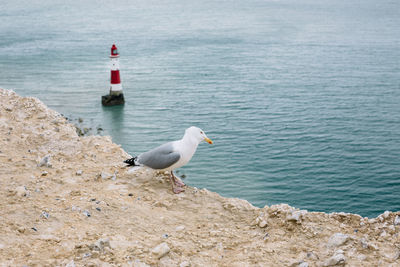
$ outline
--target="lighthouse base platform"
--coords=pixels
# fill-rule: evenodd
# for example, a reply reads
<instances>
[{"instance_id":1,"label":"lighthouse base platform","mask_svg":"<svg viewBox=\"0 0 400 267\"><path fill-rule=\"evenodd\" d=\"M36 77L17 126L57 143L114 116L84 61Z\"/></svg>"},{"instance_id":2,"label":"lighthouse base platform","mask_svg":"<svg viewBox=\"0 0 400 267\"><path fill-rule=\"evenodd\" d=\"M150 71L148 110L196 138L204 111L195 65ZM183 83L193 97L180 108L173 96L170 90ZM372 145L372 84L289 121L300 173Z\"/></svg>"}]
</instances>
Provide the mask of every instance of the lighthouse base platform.
<instances>
[{"instance_id":1,"label":"lighthouse base platform","mask_svg":"<svg viewBox=\"0 0 400 267\"><path fill-rule=\"evenodd\" d=\"M111 94L102 96L102 104L105 106L111 106L124 104L125 102L123 93L121 93L117 95Z\"/></svg>"}]
</instances>

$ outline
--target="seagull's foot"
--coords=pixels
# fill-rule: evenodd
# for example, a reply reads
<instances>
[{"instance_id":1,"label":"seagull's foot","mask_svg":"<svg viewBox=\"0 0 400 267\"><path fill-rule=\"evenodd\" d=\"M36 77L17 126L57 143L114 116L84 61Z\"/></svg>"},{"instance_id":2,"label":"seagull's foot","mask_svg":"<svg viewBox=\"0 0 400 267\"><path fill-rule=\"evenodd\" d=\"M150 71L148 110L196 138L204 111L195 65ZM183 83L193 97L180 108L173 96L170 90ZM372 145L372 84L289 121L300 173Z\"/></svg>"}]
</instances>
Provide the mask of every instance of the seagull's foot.
<instances>
[{"instance_id":1,"label":"seagull's foot","mask_svg":"<svg viewBox=\"0 0 400 267\"><path fill-rule=\"evenodd\" d=\"M183 180L178 179L180 178L175 177L174 184L178 187L184 187L187 185L181 181Z\"/></svg>"},{"instance_id":2,"label":"seagull's foot","mask_svg":"<svg viewBox=\"0 0 400 267\"><path fill-rule=\"evenodd\" d=\"M174 185L178 187L182 187L186 186L181 179L175 176L171 170L171 174Z\"/></svg>"},{"instance_id":3,"label":"seagull's foot","mask_svg":"<svg viewBox=\"0 0 400 267\"><path fill-rule=\"evenodd\" d=\"M173 190L174 194L178 194L185 191L185 189L181 187L174 187Z\"/></svg>"}]
</instances>

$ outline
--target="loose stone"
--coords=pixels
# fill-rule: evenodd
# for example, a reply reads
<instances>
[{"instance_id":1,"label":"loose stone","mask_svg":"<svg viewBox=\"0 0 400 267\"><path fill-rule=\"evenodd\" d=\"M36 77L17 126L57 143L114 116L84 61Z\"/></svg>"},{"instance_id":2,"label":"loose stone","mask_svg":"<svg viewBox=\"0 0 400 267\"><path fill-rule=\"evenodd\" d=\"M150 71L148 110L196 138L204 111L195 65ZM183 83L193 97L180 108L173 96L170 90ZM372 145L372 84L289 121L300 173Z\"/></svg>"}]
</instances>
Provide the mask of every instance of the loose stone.
<instances>
[{"instance_id":1,"label":"loose stone","mask_svg":"<svg viewBox=\"0 0 400 267\"><path fill-rule=\"evenodd\" d=\"M91 215L89 211L86 210L82 212L85 216L90 217L91 217Z\"/></svg>"},{"instance_id":2,"label":"loose stone","mask_svg":"<svg viewBox=\"0 0 400 267\"><path fill-rule=\"evenodd\" d=\"M338 254L336 254L327 260L325 261L323 266L333 266L341 264L344 264L346 259L344 255L340 253Z\"/></svg>"},{"instance_id":3,"label":"loose stone","mask_svg":"<svg viewBox=\"0 0 400 267\"><path fill-rule=\"evenodd\" d=\"M18 186L15 190L17 196L21 197L25 197L28 196L29 193L25 186Z\"/></svg>"},{"instance_id":4,"label":"loose stone","mask_svg":"<svg viewBox=\"0 0 400 267\"><path fill-rule=\"evenodd\" d=\"M160 244L159 245L152 249L152 253L159 259L163 257L164 256L169 253L170 249L166 242L164 242Z\"/></svg>"},{"instance_id":5,"label":"loose stone","mask_svg":"<svg viewBox=\"0 0 400 267\"><path fill-rule=\"evenodd\" d=\"M50 167L51 169L52 165L50 161L51 156L50 155L46 155L46 156L42 158L38 164L38 167L43 167L41 166Z\"/></svg>"},{"instance_id":6,"label":"loose stone","mask_svg":"<svg viewBox=\"0 0 400 267\"><path fill-rule=\"evenodd\" d=\"M41 216L43 218L48 219L50 217L49 213L45 212L47 211L42 211Z\"/></svg>"},{"instance_id":7,"label":"loose stone","mask_svg":"<svg viewBox=\"0 0 400 267\"><path fill-rule=\"evenodd\" d=\"M394 220L394 225L400 225L400 216L398 215L397 215Z\"/></svg>"},{"instance_id":8,"label":"loose stone","mask_svg":"<svg viewBox=\"0 0 400 267\"><path fill-rule=\"evenodd\" d=\"M342 245L347 242L347 241L349 238L349 236L345 234L340 233L336 233L330 237L328 241L328 247L337 247Z\"/></svg>"}]
</instances>

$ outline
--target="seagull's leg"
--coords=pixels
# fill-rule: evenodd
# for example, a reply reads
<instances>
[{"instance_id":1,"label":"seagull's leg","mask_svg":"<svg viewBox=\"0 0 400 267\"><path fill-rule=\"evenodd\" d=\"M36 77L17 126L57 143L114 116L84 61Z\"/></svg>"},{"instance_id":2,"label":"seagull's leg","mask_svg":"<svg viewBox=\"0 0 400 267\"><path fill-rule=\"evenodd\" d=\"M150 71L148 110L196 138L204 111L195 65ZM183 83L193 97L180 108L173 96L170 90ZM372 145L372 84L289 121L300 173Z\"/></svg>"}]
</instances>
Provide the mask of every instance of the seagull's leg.
<instances>
[{"instance_id":1,"label":"seagull's leg","mask_svg":"<svg viewBox=\"0 0 400 267\"><path fill-rule=\"evenodd\" d=\"M180 187L184 187L185 185L182 180L174 175L173 171L171 171L171 176L173 177L174 183L176 186Z\"/></svg>"},{"instance_id":2,"label":"seagull's leg","mask_svg":"<svg viewBox=\"0 0 400 267\"><path fill-rule=\"evenodd\" d=\"M185 189L181 187L177 186L176 187L175 181L172 174L171 176L170 174L170 178L172 187L172 191L176 194L178 194L185 191Z\"/></svg>"}]
</instances>

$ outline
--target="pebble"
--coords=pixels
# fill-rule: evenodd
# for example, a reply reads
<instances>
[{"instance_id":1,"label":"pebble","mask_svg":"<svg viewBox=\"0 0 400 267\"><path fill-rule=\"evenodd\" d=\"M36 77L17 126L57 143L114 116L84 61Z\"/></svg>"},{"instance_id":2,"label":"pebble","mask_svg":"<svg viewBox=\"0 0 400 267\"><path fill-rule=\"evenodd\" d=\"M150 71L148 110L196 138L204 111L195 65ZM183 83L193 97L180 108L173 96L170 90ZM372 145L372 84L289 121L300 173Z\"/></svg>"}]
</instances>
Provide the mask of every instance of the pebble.
<instances>
[{"instance_id":1,"label":"pebble","mask_svg":"<svg viewBox=\"0 0 400 267\"><path fill-rule=\"evenodd\" d=\"M383 218L387 219L385 218L388 218L389 214L390 216L390 211L386 211L382 214Z\"/></svg>"},{"instance_id":2,"label":"pebble","mask_svg":"<svg viewBox=\"0 0 400 267\"><path fill-rule=\"evenodd\" d=\"M385 230L384 229L380 235L381 237L385 237L387 234Z\"/></svg>"},{"instance_id":3,"label":"pebble","mask_svg":"<svg viewBox=\"0 0 400 267\"><path fill-rule=\"evenodd\" d=\"M330 237L328 241L328 247L337 247L342 245L347 242L347 241L349 238L349 236L345 234L340 233L336 233Z\"/></svg>"},{"instance_id":4,"label":"pebble","mask_svg":"<svg viewBox=\"0 0 400 267\"><path fill-rule=\"evenodd\" d=\"M110 239L108 238L101 238L97 240L94 244L94 246L95 250L104 251L104 250L106 247L110 248Z\"/></svg>"},{"instance_id":5,"label":"pebble","mask_svg":"<svg viewBox=\"0 0 400 267\"><path fill-rule=\"evenodd\" d=\"M83 171L81 170L77 170L76 173L77 176L81 176L83 173Z\"/></svg>"},{"instance_id":6,"label":"pebble","mask_svg":"<svg viewBox=\"0 0 400 267\"><path fill-rule=\"evenodd\" d=\"M18 186L15 190L17 196L21 197L25 197L29 195L29 193L25 186Z\"/></svg>"},{"instance_id":7,"label":"pebble","mask_svg":"<svg viewBox=\"0 0 400 267\"><path fill-rule=\"evenodd\" d=\"M47 171L43 171L41 175L41 176L45 176L49 173Z\"/></svg>"},{"instance_id":8,"label":"pebble","mask_svg":"<svg viewBox=\"0 0 400 267\"><path fill-rule=\"evenodd\" d=\"M159 245L152 249L152 253L159 259L161 258L170 252L170 249L166 242L164 242L160 244Z\"/></svg>"},{"instance_id":9,"label":"pebble","mask_svg":"<svg viewBox=\"0 0 400 267\"><path fill-rule=\"evenodd\" d=\"M318 260L318 257L314 252L310 251L312 252L307 252L307 258L315 261Z\"/></svg>"},{"instance_id":10,"label":"pebble","mask_svg":"<svg viewBox=\"0 0 400 267\"><path fill-rule=\"evenodd\" d=\"M51 161L50 163L51 156L49 155L47 155L41 159L37 166L40 167L44 166L47 167L51 168L52 166Z\"/></svg>"},{"instance_id":11,"label":"pebble","mask_svg":"<svg viewBox=\"0 0 400 267\"><path fill-rule=\"evenodd\" d=\"M190 267L191 266L190 262L186 261L184 261L180 263L179 267Z\"/></svg>"},{"instance_id":12,"label":"pebble","mask_svg":"<svg viewBox=\"0 0 400 267\"><path fill-rule=\"evenodd\" d=\"M304 215L308 213L307 210L293 210L291 214L289 213L286 218L288 221L292 221L301 222L301 218L302 219Z\"/></svg>"},{"instance_id":13,"label":"pebble","mask_svg":"<svg viewBox=\"0 0 400 267\"><path fill-rule=\"evenodd\" d=\"M135 259L135 261L133 263L133 267L151 267L145 263L141 262L139 259Z\"/></svg>"},{"instance_id":14,"label":"pebble","mask_svg":"<svg viewBox=\"0 0 400 267\"><path fill-rule=\"evenodd\" d=\"M361 261L367 260L366 259L367 257L363 254L361 254L357 256L357 259Z\"/></svg>"},{"instance_id":15,"label":"pebble","mask_svg":"<svg viewBox=\"0 0 400 267\"><path fill-rule=\"evenodd\" d=\"M100 178L104 180L107 179L109 179L113 176L112 175L106 172L101 172L100 174Z\"/></svg>"},{"instance_id":16,"label":"pebble","mask_svg":"<svg viewBox=\"0 0 400 267\"><path fill-rule=\"evenodd\" d=\"M101 212L101 208L97 207L96 208L97 211Z\"/></svg>"},{"instance_id":17,"label":"pebble","mask_svg":"<svg viewBox=\"0 0 400 267\"><path fill-rule=\"evenodd\" d=\"M185 230L185 226L183 225L179 225L181 226L177 226L175 229L175 231L179 232Z\"/></svg>"},{"instance_id":18,"label":"pebble","mask_svg":"<svg viewBox=\"0 0 400 267\"><path fill-rule=\"evenodd\" d=\"M76 206L72 205L71 208L72 211L79 211L82 209Z\"/></svg>"},{"instance_id":19,"label":"pebble","mask_svg":"<svg viewBox=\"0 0 400 267\"><path fill-rule=\"evenodd\" d=\"M165 239L169 237L169 235L165 233L166 234L164 234L161 236Z\"/></svg>"},{"instance_id":20,"label":"pebble","mask_svg":"<svg viewBox=\"0 0 400 267\"><path fill-rule=\"evenodd\" d=\"M82 212L85 216L90 217L91 216L90 212L86 210L85 210Z\"/></svg>"},{"instance_id":21,"label":"pebble","mask_svg":"<svg viewBox=\"0 0 400 267\"><path fill-rule=\"evenodd\" d=\"M394 220L394 225L400 225L400 216L398 215L397 215Z\"/></svg>"},{"instance_id":22,"label":"pebble","mask_svg":"<svg viewBox=\"0 0 400 267\"><path fill-rule=\"evenodd\" d=\"M49 213L45 212L47 211L42 211L41 216L42 217L46 219L48 219L50 217Z\"/></svg>"},{"instance_id":23,"label":"pebble","mask_svg":"<svg viewBox=\"0 0 400 267\"><path fill-rule=\"evenodd\" d=\"M261 220L258 225L259 225L260 228L263 228L267 226L268 224L266 220Z\"/></svg>"},{"instance_id":24,"label":"pebble","mask_svg":"<svg viewBox=\"0 0 400 267\"><path fill-rule=\"evenodd\" d=\"M71 261L67 263L65 267L75 267L76 266L73 259L72 261L71 259Z\"/></svg>"},{"instance_id":25,"label":"pebble","mask_svg":"<svg viewBox=\"0 0 400 267\"><path fill-rule=\"evenodd\" d=\"M344 264L346 260L345 256L341 253L337 253L339 254L336 254L327 260L325 261L323 266L333 266L341 264Z\"/></svg>"},{"instance_id":26,"label":"pebble","mask_svg":"<svg viewBox=\"0 0 400 267\"><path fill-rule=\"evenodd\" d=\"M309 267L309 264L306 262L300 262L298 266L299 267Z\"/></svg>"}]
</instances>

